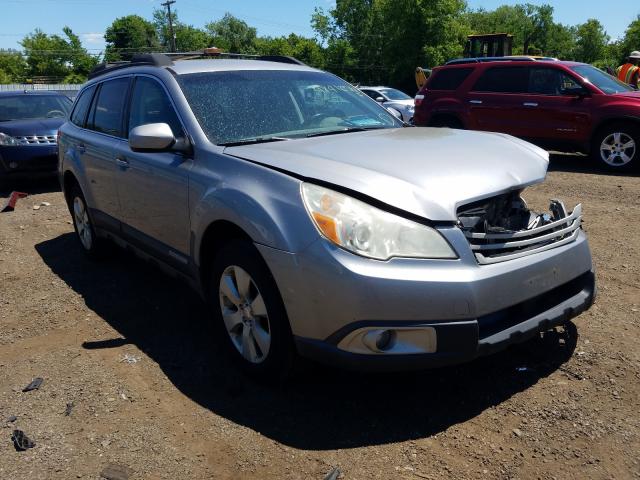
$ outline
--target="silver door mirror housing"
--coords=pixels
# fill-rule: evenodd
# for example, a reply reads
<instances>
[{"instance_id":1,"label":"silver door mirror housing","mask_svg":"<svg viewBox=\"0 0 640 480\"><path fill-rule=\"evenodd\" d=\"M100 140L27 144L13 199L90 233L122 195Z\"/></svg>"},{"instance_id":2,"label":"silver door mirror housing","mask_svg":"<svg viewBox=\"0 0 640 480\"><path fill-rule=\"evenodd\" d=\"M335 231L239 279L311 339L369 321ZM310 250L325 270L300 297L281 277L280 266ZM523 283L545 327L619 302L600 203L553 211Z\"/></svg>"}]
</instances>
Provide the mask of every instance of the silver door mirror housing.
<instances>
[{"instance_id":1,"label":"silver door mirror housing","mask_svg":"<svg viewBox=\"0 0 640 480\"><path fill-rule=\"evenodd\" d=\"M163 151L168 149L174 145L176 140L169 125L165 123L152 123L138 126L132 129L129 134L129 146L134 151Z\"/></svg>"}]
</instances>

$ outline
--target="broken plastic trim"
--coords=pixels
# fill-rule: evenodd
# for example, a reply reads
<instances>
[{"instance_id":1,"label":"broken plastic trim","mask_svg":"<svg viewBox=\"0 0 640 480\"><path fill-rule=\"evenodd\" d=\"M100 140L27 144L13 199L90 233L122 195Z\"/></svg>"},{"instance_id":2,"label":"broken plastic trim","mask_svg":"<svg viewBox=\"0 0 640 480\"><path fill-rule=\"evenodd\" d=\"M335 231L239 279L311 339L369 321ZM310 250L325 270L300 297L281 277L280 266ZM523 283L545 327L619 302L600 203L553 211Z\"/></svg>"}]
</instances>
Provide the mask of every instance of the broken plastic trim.
<instances>
[{"instance_id":1,"label":"broken plastic trim","mask_svg":"<svg viewBox=\"0 0 640 480\"><path fill-rule=\"evenodd\" d=\"M511 193L463 207L459 213L460 226L479 264L492 264L510 260L549 250L575 241L578 236L582 220L582 204L577 205L569 215L563 203L558 200L551 200L550 213L539 214L528 209L518 192Z\"/></svg>"}]
</instances>

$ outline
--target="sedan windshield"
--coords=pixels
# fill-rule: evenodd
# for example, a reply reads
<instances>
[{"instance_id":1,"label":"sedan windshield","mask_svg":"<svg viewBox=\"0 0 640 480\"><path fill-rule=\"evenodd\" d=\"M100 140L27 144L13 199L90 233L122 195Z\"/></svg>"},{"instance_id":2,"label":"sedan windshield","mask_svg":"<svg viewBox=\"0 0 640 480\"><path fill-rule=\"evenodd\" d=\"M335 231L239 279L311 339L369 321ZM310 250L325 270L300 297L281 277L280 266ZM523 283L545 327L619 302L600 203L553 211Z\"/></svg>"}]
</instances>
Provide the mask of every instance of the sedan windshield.
<instances>
[{"instance_id":1,"label":"sedan windshield","mask_svg":"<svg viewBox=\"0 0 640 480\"><path fill-rule=\"evenodd\" d=\"M359 90L335 76L321 72L305 71L248 70L244 71L205 72L179 76L179 81L186 97L203 130L211 142L221 145L283 140L326 134L385 128L401 127L402 123Z\"/></svg>"},{"instance_id":2,"label":"sedan windshield","mask_svg":"<svg viewBox=\"0 0 640 480\"><path fill-rule=\"evenodd\" d=\"M603 92L607 94L613 94L625 92L634 91L634 89L628 85L620 81L614 77L590 65L580 65L571 68L573 71L594 85Z\"/></svg>"},{"instance_id":3,"label":"sedan windshield","mask_svg":"<svg viewBox=\"0 0 640 480\"><path fill-rule=\"evenodd\" d=\"M66 96L46 95L35 95L23 94L25 95L7 96L0 96L0 121L23 120L49 118L62 118L67 116L70 110L71 102Z\"/></svg>"},{"instance_id":4,"label":"sedan windshield","mask_svg":"<svg viewBox=\"0 0 640 480\"><path fill-rule=\"evenodd\" d=\"M412 98L403 92L396 89L390 88L385 88L377 90L390 100L412 100Z\"/></svg>"}]
</instances>

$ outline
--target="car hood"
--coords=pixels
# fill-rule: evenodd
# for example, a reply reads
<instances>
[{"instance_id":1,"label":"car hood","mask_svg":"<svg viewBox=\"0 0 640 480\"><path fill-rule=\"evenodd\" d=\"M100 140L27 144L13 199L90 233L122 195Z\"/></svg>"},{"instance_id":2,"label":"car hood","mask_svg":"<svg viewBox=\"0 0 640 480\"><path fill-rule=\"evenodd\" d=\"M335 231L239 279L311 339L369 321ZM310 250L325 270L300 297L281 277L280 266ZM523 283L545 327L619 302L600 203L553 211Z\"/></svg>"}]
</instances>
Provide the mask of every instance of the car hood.
<instances>
[{"instance_id":1,"label":"car hood","mask_svg":"<svg viewBox=\"0 0 640 480\"><path fill-rule=\"evenodd\" d=\"M615 96L628 98L632 98L636 100L640 101L640 91L633 91L631 92L624 92L616 93Z\"/></svg>"},{"instance_id":2,"label":"car hood","mask_svg":"<svg viewBox=\"0 0 640 480\"><path fill-rule=\"evenodd\" d=\"M65 118L52 118L50 119L45 118L41 119L17 120L2 122L0 122L0 132L13 136L30 135L50 135L55 134L60 126L65 122Z\"/></svg>"},{"instance_id":3,"label":"car hood","mask_svg":"<svg viewBox=\"0 0 640 480\"><path fill-rule=\"evenodd\" d=\"M548 165L548 154L544 150L508 135L438 128L409 128L386 129L242 146L226 147L225 153L289 172L311 181L315 179L355 191L391 206L434 221L457 221L456 211L460 205L540 182L544 179Z\"/></svg>"}]
</instances>

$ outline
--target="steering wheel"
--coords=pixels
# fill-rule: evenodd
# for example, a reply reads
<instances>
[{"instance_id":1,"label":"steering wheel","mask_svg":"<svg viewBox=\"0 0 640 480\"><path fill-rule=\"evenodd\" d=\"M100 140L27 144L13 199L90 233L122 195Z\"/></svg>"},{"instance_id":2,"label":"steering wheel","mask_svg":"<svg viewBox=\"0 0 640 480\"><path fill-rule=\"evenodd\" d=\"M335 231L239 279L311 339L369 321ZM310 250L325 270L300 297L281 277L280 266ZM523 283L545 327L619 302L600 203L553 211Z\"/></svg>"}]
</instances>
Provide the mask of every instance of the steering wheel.
<instances>
[{"instance_id":1,"label":"steering wheel","mask_svg":"<svg viewBox=\"0 0 640 480\"><path fill-rule=\"evenodd\" d=\"M55 109L48 112L47 111L46 118L50 118L65 117L66 115L64 111Z\"/></svg>"}]
</instances>

